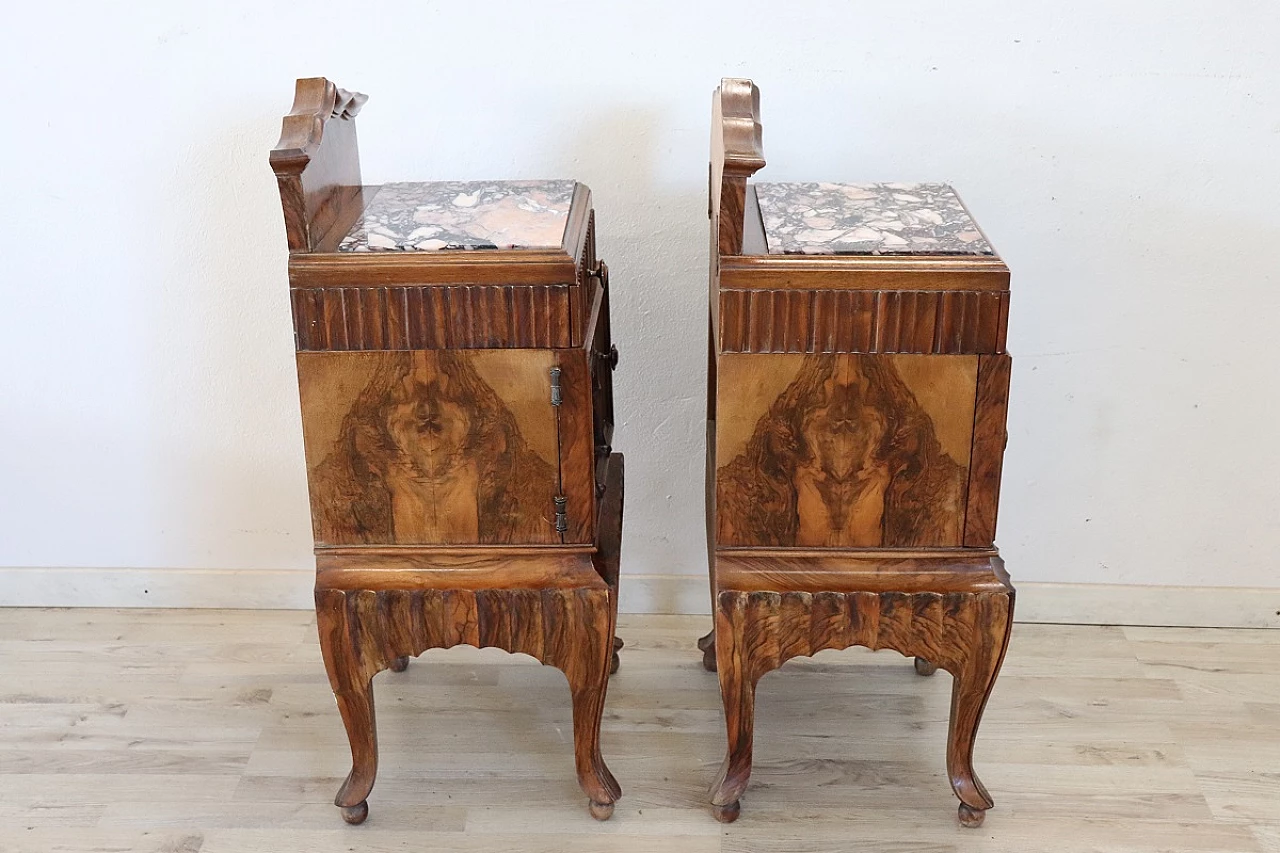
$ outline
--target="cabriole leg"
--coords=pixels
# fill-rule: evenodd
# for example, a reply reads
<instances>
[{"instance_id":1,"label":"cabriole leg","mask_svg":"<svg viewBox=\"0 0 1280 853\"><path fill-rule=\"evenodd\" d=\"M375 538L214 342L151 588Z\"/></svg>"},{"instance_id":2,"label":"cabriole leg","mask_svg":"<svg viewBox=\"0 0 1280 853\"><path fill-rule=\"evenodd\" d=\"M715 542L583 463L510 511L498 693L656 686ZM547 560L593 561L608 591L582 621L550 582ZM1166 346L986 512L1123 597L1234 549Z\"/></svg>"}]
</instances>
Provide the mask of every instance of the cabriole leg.
<instances>
[{"instance_id":1,"label":"cabriole leg","mask_svg":"<svg viewBox=\"0 0 1280 853\"><path fill-rule=\"evenodd\" d=\"M316 590L317 623L322 654L331 685L347 734L352 757L352 768L335 798L335 805L341 808L344 820L352 824L362 823L368 815L367 797L375 783L378 757L376 725L371 677L377 670L376 666L366 665L352 638L360 633L353 630L353 623L361 620L358 599L338 590Z\"/></svg>"},{"instance_id":2,"label":"cabriole leg","mask_svg":"<svg viewBox=\"0 0 1280 853\"><path fill-rule=\"evenodd\" d=\"M973 644L954 671L947 754L948 775L954 792L961 801L958 812L959 822L966 827L978 827L983 823L986 810L993 806L993 800L973 769L973 749L983 712L996 681L1007 645L1012 618L1012 596L1007 594L991 594L978 598Z\"/></svg>"},{"instance_id":3,"label":"cabriole leg","mask_svg":"<svg viewBox=\"0 0 1280 853\"><path fill-rule=\"evenodd\" d=\"M717 664L727 731L727 751L723 765L711 789L711 800L717 820L728 823L736 820L740 812L740 797L748 785L752 763L755 691L757 678L749 660L744 659L742 600L740 596L723 595L712 642Z\"/></svg>"},{"instance_id":4,"label":"cabriole leg","mask_svg":"<svg viewBox=\"0 0 1280 853\"><path fill-rule=\"evenodd\" d=\"M601 726L609 672L613 655L612 629L613 615L609 609L591 625L583 626L584 632L594 630L595 636L583 637L584 652L581 659L566 667L572 698L576 769L580 785L589 798L589 812L598 820L606 820L612 815L615 801L621 796L621 789L603 759L600 742ZM605 608L612 608L610 603L601 602Z\"/></svg>"},{"instance_id":5,"label":"cabriole leg","mask_svg":"<svg viewBox=\"0 0 1280 853\"><path fill-rule=\"evenodd\" d=\"M371 681L367 681L355 689L335 693L335 697L346 729L352 754L352 769L335 798L335 804L341 808L343 819L350 824L360 824L366 819L368 812L367 797L373 787L377 770L377 739L373 697Z\"/></svg>"}]
</instances>

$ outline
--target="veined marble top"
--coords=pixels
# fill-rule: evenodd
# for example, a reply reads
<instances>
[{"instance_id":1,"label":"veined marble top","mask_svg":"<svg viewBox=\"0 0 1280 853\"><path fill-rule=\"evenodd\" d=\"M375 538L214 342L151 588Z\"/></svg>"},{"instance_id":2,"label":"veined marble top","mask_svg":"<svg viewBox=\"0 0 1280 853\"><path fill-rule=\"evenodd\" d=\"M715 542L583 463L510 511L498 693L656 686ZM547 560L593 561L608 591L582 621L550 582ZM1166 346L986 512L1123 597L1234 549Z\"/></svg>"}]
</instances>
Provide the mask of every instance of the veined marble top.
<instances>
[{"instance_id":1,"label":"veined marble top","mask_svg":"<svg viewBox=\"0 0 1280 853\"><path fill-rule=\"evenodd\" d=\"M756 183L755 187L761 212L769 254L868 255L994 255L994 251L949 185L934 183L881 183L859 184L813 183Z\"/></svg>"},{"instance_id":2,"label":"veined marble top","mask_svg":"<svg viewBox=\"0 0 1280 853\"><path fill-rule=\"evenodd\" d=\"M392 183L383 185L337 248L341 252L473 250L559 248L562 244L575 184L573 180L530 180L526 181L503 181Z\"/></svg>"}]
</instances>

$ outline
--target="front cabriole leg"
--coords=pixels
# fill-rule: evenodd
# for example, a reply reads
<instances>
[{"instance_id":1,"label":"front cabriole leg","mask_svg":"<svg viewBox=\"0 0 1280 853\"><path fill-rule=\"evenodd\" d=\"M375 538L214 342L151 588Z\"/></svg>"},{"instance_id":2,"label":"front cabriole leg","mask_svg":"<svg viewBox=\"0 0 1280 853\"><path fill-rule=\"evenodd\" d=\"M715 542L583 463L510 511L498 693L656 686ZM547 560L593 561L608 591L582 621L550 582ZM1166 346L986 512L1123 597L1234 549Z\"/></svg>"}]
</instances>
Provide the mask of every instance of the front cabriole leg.
<instances>
[{"instance_id":1,"label":"front cabriole leg","mask_svg":"<svg viewBox=\"0 0 1280 853\"><path fill-rule=\"evenodd\" d=\"M1008 645L1013 613L1013 593L975 595L971 600L976 610L971 643L953 667L953 685L947 751L948 776L954 792L961 802L958 809L959 822L966 827L981 827L987 810L993 806L993 800L973 769L973 748L984 709L993 689Z\"/></svg>"},{"instance_id":2,"label":"front cabriole leg","mask_svg":"<svg viewBox=\"0 0 1280 853\"><path fill-rule=\"evenodd\" d=\"M554 626L543 661L564 671L571 691L576 772L580 786L589 799L589 812L598 820L606 820L612 815L615 802L621 797L621 788L603 760L600 741L604 704L613 654L613 613L611 589L574 589L543 598L557 602L552 612L543 613L546 624Z\"/></svg>"},{"instance_id":3,"label":"front cabriole leg","mask_svg":"<svg viewBox=\"0 0 1280 853\"><path fill-rule=\"evenodd\" d=\"M712 639L725 714L727 741L727 753L719 773L711 788L711 801L716 819L727 824L738 818L741 809L740 798L748 785L752 767L755 691L759 677L779 663L775 658L771 664L757 659L753 652L759 644L760 637L753 635L758 627L750 617L754 609L747 606L750 593L723 590L718 597L715 632Z\"/></svg>"},{"instance_id":4,"label":"front cabriole leg","mask_svg":"<svg viewBox=\"0 0 1280 853\"><path fill-rule=\"evenodd\" d=\"M364 657L366 651L358 645L362 635L359 597L336 590L316 590L317 619L322 653L331 685L348 737L352 758L352 768L334 800L341 809L344 820L352 824L361 824L368 815L367 797L375 782L378 758L376 723L371 679L379 668L375 660Z\"/></svg>"}]
</instances>

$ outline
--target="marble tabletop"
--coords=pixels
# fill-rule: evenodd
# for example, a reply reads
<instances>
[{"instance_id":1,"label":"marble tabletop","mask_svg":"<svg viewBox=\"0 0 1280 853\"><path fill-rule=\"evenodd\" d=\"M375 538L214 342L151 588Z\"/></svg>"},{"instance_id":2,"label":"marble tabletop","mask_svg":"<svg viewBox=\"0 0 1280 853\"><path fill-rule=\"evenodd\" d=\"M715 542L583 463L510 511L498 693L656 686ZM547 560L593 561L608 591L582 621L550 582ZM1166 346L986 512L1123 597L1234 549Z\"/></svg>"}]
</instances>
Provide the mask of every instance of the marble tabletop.
<instances>
[{"instance_id":1,"label":"marble tabletop","mask_svg":"<svg viewBox=\"0 0 1280 853\"><path fill-rule=\"evenodd\" d=\"M994 255L993 250L950 186L937 183L879 183L857 184L814 183L756 183L755 187L763 221L769 254L870 255Z\"/></svg>"},{"instance_id":2,"label":"marble tabletop","mask_svg":"<svg viewBox=\"0 0 1280 853\"><path fill-rule=\"evenodd\" d=\"M476 250L555 248L561 247L575 185L573 180L534 180L526 181L505 181L390 183L380 187L369 204L337 249L341 252Z\"/></svg>"}]
</instances>

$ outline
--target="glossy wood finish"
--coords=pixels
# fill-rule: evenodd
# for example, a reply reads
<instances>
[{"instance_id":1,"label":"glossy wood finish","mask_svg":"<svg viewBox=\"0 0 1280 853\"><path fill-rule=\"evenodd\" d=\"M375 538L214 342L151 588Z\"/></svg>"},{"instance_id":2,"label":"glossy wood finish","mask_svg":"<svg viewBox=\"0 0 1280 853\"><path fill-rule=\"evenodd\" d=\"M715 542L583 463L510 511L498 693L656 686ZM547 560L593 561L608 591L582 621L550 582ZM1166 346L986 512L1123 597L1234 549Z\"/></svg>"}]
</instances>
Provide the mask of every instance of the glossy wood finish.
<instances>
[{"instance_id":1,"label":"glossy wood finish","mask_svg":"<svg viewBox=\"0 0 1280 853\"><path fill-rule=\"evenodd\" d=\"M826 572L818 583L807 584L823 591L797 591L805 582L772 584L785 591L736 589L733 577L723 577L716 612L716 660L725 702L729 746L727 757L712 788L712 802L720 819L736 820L752 769L755 687L760 677L795 657L854 646L892 650L921 659L954 675L946 767L954 791L961 802L962 823L976 826L993 801L972 768L973 746L981 716L1007 648L1012 618L1013 592L998 556L971 565L943 557L945 578L930 577L932 558L897 558L897 572L879 571L874 586L858 575ZM926 591L901 592L902 579L894 574L905 574ZM821 558L832 563L842 562L839 554Z\"/></svg>"},{"instance_id":2,"label":"glossy wood finish","mask_svg":"<svg viewBox=\"0 0 1280 853\"><path fill-rule=\"evenodd\" d=\"M299 354L298 366L316 545L505 544L558 544L553 499L559 492L557 416L549 401L549 374L554 362L552 351L476 350L464 351L414 351Z\"/></svg>"},{"instance_id":3,"label":"glossy wood finish","mask_svg":"<svg viewBox=\"0 0 1280 853\"><path fill-rule=\"evenodd\" d=\"M762 148L762 129L759 120L759 91L750 81L725 79L713 100L713 127L709 193L710 197L709 211L713 221L713 256L742 254L744 236L743 223L747 200L747 179L765 165Z\"/></svg>"},{"instance_id":4,"label":"glossy wood finish","mask_svg":"<svg viewBox=\"0 0 1280 853\"><path fill-rule=\"evenodd\" d=\"M954 676L946 761L962 825L979 826L993 801L972 770L973 741L1008 643L1015 594L993 545L1010 370L1005 348L1009 300L1009 272L999 257L768 255L755 190L746 180L765 163L760 143L759 92L748 80L724 80L713 98L711 193L712 240L707 503L715 630L699 641L705 668L718 671L729 737L726 758L711 795L717 819L737 820L752 767L756 682L791 658L852 646L893 649L916 659L916 671L924 676L942 668Z\"/></svg>"},{"instance_id":5,"label":"glossy wood finish","mask_svg":"<svg viewBox=\"0 0 1280 853\"><path fill-rule=\"evenodd\" d=\"M973 419L973 389L977 367L976 356L942 359L911 355L879 356L841 354L817 356L783 355L722 355L718 366L717 469L717 542L718 546L901 547L943 547L961 545Z\"/></svg>"},{"instance_id":6,"label":"glossy wood finish","mask_svg":"<svg viewBox=\"0 0 1280 853\"><path fill-rule=\"evenodd\" d=\"M571 285L446 285L388 287L303 287L291 291L299 351L454 349L498 347L543 348L571 346L570 301Z\"/></svg>"},{"instance_id":7,"label":"glossy wood finish","mask_svg":"<svg viewBox=\"0 0 1280 853\"><path fill-rule=\"evenodd\" d=\"M1006 421L1011 365L1011 359L1006 355L980 357L978 374L973 437L974 463L970 471L965 526L964 544L969 547L987 547L994 543L1003 453L1007 440Z\"/></svg>"},{"instance_id":8,"label":"glossy wood finish","mask_svg":"<svg viewBox=\"0 0 1280 853\"><path fill-rule=\"evenodd\" d=\"M270 156L270 163L277 176L282 201L288 244L291 252L308 252L316 248L325 234L342 220L344 211L358 204L362 186L354 119L367 98L363 94L347 92L324 78L298 79L292 110L283 119L281 136Z\"/></svg>"},{"instance_id":9,"label":"glossy wood finish","mask_svg":"<svg viewBox=\"0 0 1280 853\"><path fill-rule=\"evenodd\" d=\"M621 792L600 754L600 725L609 673L618 669L621 642L615 638L623 480L622 456L612 453L612 371L617 362L608 327L608 268L597 258L590 191L574 183L561 246L537 249L340 253L335 248L380 188L361 186L353 117L365 99L317 78L299 81L295 104L271 161L280 185L290 252L290 285L317 568L315 594L321 649L352 752L352 768L335 801L350 824L364 822L379 762L372 680L383 669L403 674L410 658L430 649L472 644L530 655L565 672L572 698L574 750L579 781L595 818L608 819Z\"/></svg>"},{"instance_id":10,"label":"glossy wood finish","mask_svg":"<svg viewBox=\"0 0 1280 853\"><path fill-rule=\"evenodd\" d=\"M1003 350L1002 318L1007 312L1008 292L838 289L721 289L719 293L719 346L721 352L880 353L995 353Z\"/></svg>"},{"instance_id":11,"label":"glossy wood finish","mask_svg":"<svg viewBox=\"0 0 1280 853\"><path fill-rule=\"evenodd\" d=\"M322 574L317 583L316 604L322 648L332 687L350 740L353 766L335 800L348 823L361 823L368 815L367 799L376 778L379 755L371 678L384 669L404 670L405 659L431 649L457 646L494 647L531 656L566 673L573 704L575 758L580 785L590 800L590 812L598 819L607 819L622 791L605 764L600 747L600 728L608 677L614 664L618 557L620 550L623 495L623 459L616 453L611 459L609 486L602 503L603 537L592 559L599 563L597 582L577 587L550 585L477 589L459 588L387 588L381 584L364 589L330 588Z\"/></svg>"},{"instance_id":12,"label":"glossy wood finish","mask_svg":"<svg viewBox=\"0 0 1280 853\"><path fill-rule=\"evenodd\" d=\"M1009 589L1009 579L995 549L866 549L850 550L828 549L799 549L727 548L718 550L717 569L719 582L726 588L748 592L779 590L814 593L826 591L888 593L1003 593Z\"/></svg>"}]
</instances>

